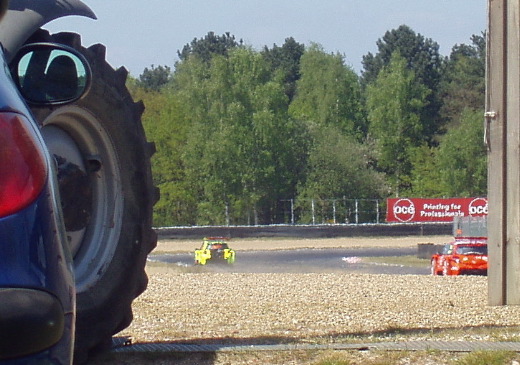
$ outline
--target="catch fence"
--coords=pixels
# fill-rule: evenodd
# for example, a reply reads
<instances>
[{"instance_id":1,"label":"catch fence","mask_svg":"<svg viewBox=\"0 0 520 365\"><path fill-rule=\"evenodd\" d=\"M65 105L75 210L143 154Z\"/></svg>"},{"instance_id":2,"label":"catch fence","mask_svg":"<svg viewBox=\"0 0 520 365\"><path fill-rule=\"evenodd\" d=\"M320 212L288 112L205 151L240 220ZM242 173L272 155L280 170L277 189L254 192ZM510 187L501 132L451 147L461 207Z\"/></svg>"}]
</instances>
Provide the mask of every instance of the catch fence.
<instances>
[{"instance_id":1,"label":"catch fence","mask_svg":"<svg viewBox=\"0 0 520 365\"><path fill-rule=\"evenodd\" d=\"M386 215L386 201L375 199L353 199L340 198L336 199L289 199L280 201L283 213L282 221L276 223L291 224L321 225L324 224L350 224L379 223L384 222Z\"/></svg>"}]
</instances>

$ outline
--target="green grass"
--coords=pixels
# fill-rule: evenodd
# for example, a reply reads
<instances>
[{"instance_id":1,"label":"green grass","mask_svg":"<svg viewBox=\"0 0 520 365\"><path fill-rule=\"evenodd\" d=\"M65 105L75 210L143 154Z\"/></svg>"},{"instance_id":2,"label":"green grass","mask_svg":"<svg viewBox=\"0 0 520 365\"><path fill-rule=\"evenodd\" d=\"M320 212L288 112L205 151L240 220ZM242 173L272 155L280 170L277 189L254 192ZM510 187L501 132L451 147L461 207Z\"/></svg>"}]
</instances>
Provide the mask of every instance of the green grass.
<instances>
[{"instance_id":1,"label":"green grass","mask_svg":"<svg viewBox=\"0 0 520 365\"><path fill-rule=\"evenodd\" d=\"M513 360L519 361L518 360L520 357L515 352L507 351L476 351L468 354L454 361L452 365L500 365L511 364Z\"/></svg>"},{"instance_id":2,"label":"green grass","mask_svg":"<svg viewBox=\"0 0 520 365\"><path fill-rule=\"evenodd\" d=\"M455 353L423 351L416 352L402 351L389 351L387 352L374 352L363 357L358 354L353 353L328 355L312 363L312 365L352 365L356 364L373 365L415 364L464 365L511 365L514 359L517 362L520 356L514 352L504 351L479 351L468 353Z\"/></svg>"}]
</instances>

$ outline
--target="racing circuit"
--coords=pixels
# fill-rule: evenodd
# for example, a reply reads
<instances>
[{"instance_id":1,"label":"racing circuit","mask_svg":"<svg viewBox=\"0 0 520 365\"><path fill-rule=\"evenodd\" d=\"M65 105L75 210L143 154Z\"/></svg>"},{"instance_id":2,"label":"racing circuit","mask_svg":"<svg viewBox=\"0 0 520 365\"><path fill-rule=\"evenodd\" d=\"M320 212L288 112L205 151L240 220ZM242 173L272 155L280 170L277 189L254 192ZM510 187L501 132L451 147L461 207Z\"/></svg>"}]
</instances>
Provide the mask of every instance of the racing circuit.
<instances>
[{"instance_id":1,"label":"racing circuit","mask_svg":"<svg viewBox=\"0 0 520 365\"><path fill-rule=\"evenodd\" d=\"M307 249L269 251L237 251L237 261L231 266L224 263L213 263L198 268L208 272L257 273L322 273L327 272L383 274L404 275L412 274L421 275L430 274L429 262L425 261L425 267L415 267L396 264L375 263L369 260L374 257L391 257L413 256L417 255L417 248L410 247L404 248L353 248ZM178 253L176 254L151 254L148 260L152 262L160 262L183 267L194 267L193 253Z\"/></svg>"},{"instance_id":2,"label":"racing circuit","mask_svg":"<svg viewBox=\"0 0 520 365\"><path fill-rule=\"evenodd\" d=\"M258 273L315 273L332 272L406 275L411 274L425 275L430 274L429 261L425 261L424 267L415 267L393 264L375 263L370 261L370 257L392 257L417 256L419 250L415 247L401 248L382 247L374 248L361 248L293 249L289 250L265 251L258 250L248 251L241 250L237 252L236 262L232 266L222 265L209 265L195 268L193 253L158 254L152 253L147 260L153 262L158 262L210 272ZM237 238L256 237L293 237L306 238L347 237L362 236L366 237L379 236L393 237L398 236L418 236L418 242L423 235L450 235L453 228L451 223L399 224L332 225L318 225L304 226L298 225L195 227L167 227L155 229L160 239L198 239L205 236L225 236Z\"/></svg>"}]
</instances>

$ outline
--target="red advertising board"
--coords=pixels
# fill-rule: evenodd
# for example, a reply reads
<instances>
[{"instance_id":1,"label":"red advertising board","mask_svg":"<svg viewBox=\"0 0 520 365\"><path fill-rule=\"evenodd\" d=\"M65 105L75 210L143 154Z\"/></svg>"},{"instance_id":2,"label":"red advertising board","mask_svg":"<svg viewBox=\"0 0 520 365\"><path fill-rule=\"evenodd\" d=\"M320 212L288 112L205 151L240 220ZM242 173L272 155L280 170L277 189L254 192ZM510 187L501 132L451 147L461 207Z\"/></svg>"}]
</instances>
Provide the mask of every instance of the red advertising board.
<instances>
[{"instance_id":1,"label":"red advertising board","mask_svg":"<svg viewBox=\"0 0 520 365\"><path fill-rule=\"evenodd\" d=\"M387 222L452 222L454 217L477 216L484 216L488 214L488 203L486 198L458 198L436 199L410 198L392 198L387 200Z\"/></svg>"}]
</instances>

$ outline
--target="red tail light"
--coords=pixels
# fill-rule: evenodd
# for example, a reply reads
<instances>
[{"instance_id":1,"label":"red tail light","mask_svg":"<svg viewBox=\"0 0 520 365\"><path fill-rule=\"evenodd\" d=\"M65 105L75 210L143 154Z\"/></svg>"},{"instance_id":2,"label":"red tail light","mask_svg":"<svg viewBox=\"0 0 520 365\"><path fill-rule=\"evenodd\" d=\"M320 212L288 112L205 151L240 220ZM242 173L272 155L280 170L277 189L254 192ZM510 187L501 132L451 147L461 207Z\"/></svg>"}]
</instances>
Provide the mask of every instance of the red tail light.
<instances>
[{"instance_id":1,"label":"red tail light","mask_svg":"<svg viewBox=\"0 0 520 365\"><path fill-rule=\"evenodd\" d=\"M14 113L0 113L0 218L14 213L26 207L33 202L43 189L47 174L45 159L36 135L22 115Z\"/></svg>"}]
</instances>

